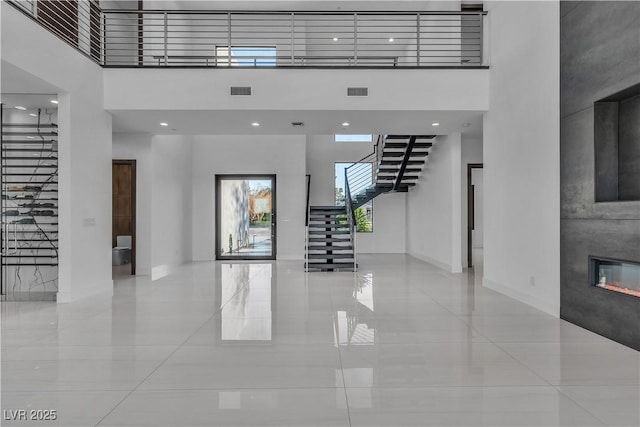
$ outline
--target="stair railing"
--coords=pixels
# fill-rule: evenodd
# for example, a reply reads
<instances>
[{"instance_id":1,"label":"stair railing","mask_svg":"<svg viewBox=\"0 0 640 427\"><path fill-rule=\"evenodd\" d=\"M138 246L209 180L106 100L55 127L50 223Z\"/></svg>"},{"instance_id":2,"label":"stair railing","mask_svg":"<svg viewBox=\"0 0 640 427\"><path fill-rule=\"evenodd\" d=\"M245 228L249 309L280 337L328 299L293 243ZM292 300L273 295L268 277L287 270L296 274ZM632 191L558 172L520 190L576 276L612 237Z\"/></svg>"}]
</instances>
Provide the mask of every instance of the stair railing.
<instances>
[{"instance_id":1,"label":"stair railing","mask_svg":"<svg viewBox=\"0 0 640 427\"><path fill-rule=\"evenodd\" d=\"M352 244L353 256L353 271L355 272L357 268L356 236L356 224L355 213L352 206L353 201L352 201L348 178L347 173L348 175L347 169L345 169L345 204L347 217L347 221Z\"/></svg>"},{"instance_id":2,"label":"stair railing","mask_svg":"<svg viewBox=\"0 0 640 427\"><path fill-rule=\"evenodd\" d=\"M310 211L310 186L311 176L307 174L306 177L306 208L305 231L305 271L309 273L309 244L310 246L309 237L309 233Z\"/></svg>"}]
</instances>

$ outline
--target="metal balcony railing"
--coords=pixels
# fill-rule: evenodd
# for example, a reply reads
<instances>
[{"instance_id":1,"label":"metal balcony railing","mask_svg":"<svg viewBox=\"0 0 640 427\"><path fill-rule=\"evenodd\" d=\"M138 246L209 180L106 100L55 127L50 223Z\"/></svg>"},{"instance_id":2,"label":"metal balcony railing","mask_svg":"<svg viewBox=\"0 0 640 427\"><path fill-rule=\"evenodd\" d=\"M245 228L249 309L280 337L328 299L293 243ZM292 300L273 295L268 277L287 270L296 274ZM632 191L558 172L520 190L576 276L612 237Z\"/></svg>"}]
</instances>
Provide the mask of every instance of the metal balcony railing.
<instances>
[{"instance_id":1,"label":"metal balcony railing","mask_svg":"<svg viewBox=\"0 0 640 427\"><path fill-rule=\"evenodd\" d=\"M437 68L474 68L487 66L485 28L486 12L249 12L177 10L100 10L97 1L59 2L31 0L6 0L103 66L114 67L311 67L318 68L363 67L398 68L404 67Z\"/></svg>"}]
</instances>

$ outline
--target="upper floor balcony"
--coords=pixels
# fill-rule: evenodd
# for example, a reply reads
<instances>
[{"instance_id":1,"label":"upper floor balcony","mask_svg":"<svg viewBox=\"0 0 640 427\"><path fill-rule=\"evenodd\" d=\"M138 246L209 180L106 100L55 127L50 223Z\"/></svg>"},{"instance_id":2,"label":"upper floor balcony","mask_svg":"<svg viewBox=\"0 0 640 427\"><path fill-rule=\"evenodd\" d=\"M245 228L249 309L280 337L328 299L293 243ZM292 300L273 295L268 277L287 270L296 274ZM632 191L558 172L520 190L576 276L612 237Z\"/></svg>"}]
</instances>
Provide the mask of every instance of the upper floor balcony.
<instances>
[{"instance_id":1,"label":"upper floor balcony","mask_svg":"<svg viewBox=\"0 0 640 427\"><path fill-rule=\"evenodd\" d=\"M488 68L486 12L435 11L409 12L375 12L369 11L347 12L216 11L206 10L147 10L101 9L95 1L84 0L72 1L6 0L104 67L139 67L280 68Z\"/></svg>"}]
</instances>

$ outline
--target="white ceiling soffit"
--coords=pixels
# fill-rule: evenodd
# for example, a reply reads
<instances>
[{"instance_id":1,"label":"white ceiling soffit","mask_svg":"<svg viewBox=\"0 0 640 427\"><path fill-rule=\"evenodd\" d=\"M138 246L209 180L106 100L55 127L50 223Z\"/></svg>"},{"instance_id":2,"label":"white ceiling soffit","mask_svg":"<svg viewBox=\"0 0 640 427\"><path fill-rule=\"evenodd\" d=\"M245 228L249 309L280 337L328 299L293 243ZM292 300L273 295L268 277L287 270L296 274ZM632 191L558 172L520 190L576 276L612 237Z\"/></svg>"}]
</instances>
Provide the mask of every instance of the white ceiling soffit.
<instances>
[{"instance_id":1,"label":"white ceiling soffit","mask_svg":"<svg viewBox=\"0 0 640 427\"><path fill-rule=\"evenodd\" d=\"M3 60L0 63L0 92L3 94L50 94L59 92L56 87L42 80Z\"/></svg>"},{"instance_id":2,"label":"white ceiling soffit","mask_svg":"<svg viewBox=\"0 0 640 427\"><path fill-rule=\"evenodd\" d=\"M399 1L377 0L324 1L314 0L280 0L276 1L266 0L255 0L247 1L243 0L227 1L193 0L144 0L144 9L152 10L156 9L163 10L247 10L256 11L260 10L277 11L444 11L451 11L460 10L460 0L444 0L440 1L410 0ZM120 3L121 7L129 3L133 3L134 7L129 6L129 8L137 8L137 0L113 0L102 3Z\"/></svg>"},{"instance_id":3,"label":"white ceiling soffit","mask_svg":"<svg viewBox=\"0 0 640 427\"><path fill-rule=\"evenodd\" d=\"M132 111L110 111L113 116L114 132L126 132L160 134L223 135L263 134L268 135L305 134L309 135L342 133L351 134L448 134L454 132L461 132L469 135L478 136L482 135L482 113L474 111L284 111L262 110L231 110L209 111L200 110L184 111ZM304 127L292 127L291 122L304 122ZM160 126L160 122L167 122L169 126ZM350 123L346 128L341 125L346 122ZM251 126L256 121L260 126ZM437 122L439 126L431 126Z\"/></svg>"}]
</instances>

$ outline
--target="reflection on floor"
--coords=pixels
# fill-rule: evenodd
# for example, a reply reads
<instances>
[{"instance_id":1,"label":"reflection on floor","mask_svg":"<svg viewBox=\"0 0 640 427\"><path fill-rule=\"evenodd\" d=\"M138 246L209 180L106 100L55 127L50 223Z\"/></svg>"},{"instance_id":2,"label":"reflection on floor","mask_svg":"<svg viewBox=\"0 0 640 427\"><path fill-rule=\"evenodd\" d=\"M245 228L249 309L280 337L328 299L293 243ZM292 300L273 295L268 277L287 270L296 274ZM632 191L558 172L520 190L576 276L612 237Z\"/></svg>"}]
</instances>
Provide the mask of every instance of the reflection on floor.
<instances>
[{"instance_id":1,"label":"reflection on floor","mask_svg":"<svg viewBox=\"0 0 640 427\"><path fill-rule=\"evenodd\" d=\"M484 259L483 248L473 248L472 251L472 261L474 270L476 275L481 275L483 274L484 266Z\"/></svg>"},{"instance_id":2,"label":"reflection on floor","mask_svg":"<svg viewBox=\"0 0 640 427\"><path fill-rule=\"evenodd\" d=\"M46 423L5 420L1 425L118 426L351 426L448 426L582 426L599 425L638 426L640 422L640 353L603 338L482 287L473 270L463 274L451 274L406 256L361 256L359 273L303 273L300 262L248 263L193 263L155 282L143 276L116 281L113 299L92 298L69 304L27 302L2 304L2 409L58 409L58 420Z\"/></svg>"},{"instance_id":3,"label":"reflection on floor","mask_svg":"<svg viewBox=\"0 0 640 427\"><path fill-rule=\"evenodd\" d=\"M131 271L132 265L130 264L124 264L122 265L112 266L112 276L113 280L123 279L132 277L131 276Z\"/></svg>"}]
</instances>

